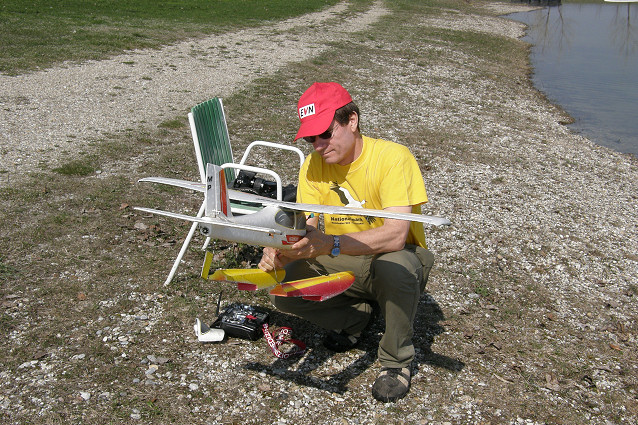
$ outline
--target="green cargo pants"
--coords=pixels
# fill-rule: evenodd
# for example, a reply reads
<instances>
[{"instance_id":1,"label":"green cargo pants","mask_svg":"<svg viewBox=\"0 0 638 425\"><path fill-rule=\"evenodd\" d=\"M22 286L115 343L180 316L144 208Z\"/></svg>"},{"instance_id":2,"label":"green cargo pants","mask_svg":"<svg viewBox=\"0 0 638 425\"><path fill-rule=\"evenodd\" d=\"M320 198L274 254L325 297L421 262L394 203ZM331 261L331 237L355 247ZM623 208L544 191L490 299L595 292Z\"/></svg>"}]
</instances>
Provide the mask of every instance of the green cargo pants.
<instances>
[{"instance_id":1,"label":"green cargo pants","mask_svg":"<svg viewBox=\"0 0 638 425\"><path fill-rule=\"evenodd\" d=\"M370 320L372 309L370 302L377 302L385 319L386 327L378 349L378 357L382 366L395 368L408 367L415 355L414 347L412 343L413 325L420 297L425 288L430 270L434 261L434 255L424 248L407 244L404 250L371 256L355 256L341 255L335 258L328 256L320 256L311 260L298 260L286 266L286 281L294 280L342 271L352 271L355 275L355 281L349 289L341 294L322 302L310 301L299 298L271 297L272 303L279 309L285 312L297 315L325 329L334 330L343 330L350 334L356 334L362 331Z\"/></svg>"}]
</instances>

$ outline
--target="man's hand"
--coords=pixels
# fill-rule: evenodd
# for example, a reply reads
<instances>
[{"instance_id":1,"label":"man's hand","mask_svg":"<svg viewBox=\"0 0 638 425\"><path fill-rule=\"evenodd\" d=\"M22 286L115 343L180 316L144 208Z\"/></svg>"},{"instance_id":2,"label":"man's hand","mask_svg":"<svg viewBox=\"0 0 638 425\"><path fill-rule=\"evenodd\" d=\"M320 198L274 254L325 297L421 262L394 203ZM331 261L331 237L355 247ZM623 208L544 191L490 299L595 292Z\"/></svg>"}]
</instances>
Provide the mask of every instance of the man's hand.
<instances>
[{"instance_id":1,"label":"man's hand","mask_svg":"<svg viewBox=\"0 0 638 425\"><path fill-rule=\"evenodd\" d=\"M280 250L270 247L264 247L262 257L258 264L258 268L265 272L269 272L274 270L283 268L290 260L282 258Z\"/></svg>"},{"instance_id":2,"label":"man's hand","mask_svg":"<svg viewBox=\"0 0 638 425\"><path fill-rule=\"evenodd\" d=\"M286 257L290 257L296 259L305 259L314 258L320 255L325 255L330 254L333 246L333 238L331 235L327 235L314 227L308 225L306 235L299 241L295 243L290 251L283 253Z\"/></svg>"},{"instance_id":3,"label":"man's hand","mask_svg":"<svg viewBox=\"0 0 638 425\"><path fill-rule=\"evenodd\" d=\"M262 257L258 265L260 269L266 272L282 268L287 264L298 259L305 259L314 258L320 255L325 255L330 253L333 245L333 238L311 226L308 226L306 235L299 241L293 245L290 250L280 250L270 247L265 247L263 251Z\"/></svg>"}]
</instances>

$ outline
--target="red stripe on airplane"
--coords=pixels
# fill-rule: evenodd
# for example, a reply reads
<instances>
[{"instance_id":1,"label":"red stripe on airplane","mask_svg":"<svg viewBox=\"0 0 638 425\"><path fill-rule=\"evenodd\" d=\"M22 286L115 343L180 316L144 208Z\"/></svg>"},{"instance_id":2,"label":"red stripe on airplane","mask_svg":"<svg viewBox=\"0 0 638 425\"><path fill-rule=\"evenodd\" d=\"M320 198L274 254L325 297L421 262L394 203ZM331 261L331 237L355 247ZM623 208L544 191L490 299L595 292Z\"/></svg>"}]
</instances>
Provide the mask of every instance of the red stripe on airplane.
<instances>
[{"instance_id":1,"label":"red stripe on airplane","mask_svg":"<svg viewBox=\"0 0 638 425\"><path fill-rule=\"evenodd\" d=\"M227 192L226 182L225 177L225 173L223 169L221 169L219 173L220 183L220 198L222 213L227 216L228 215Z\"/></svg>"}]
</instances>

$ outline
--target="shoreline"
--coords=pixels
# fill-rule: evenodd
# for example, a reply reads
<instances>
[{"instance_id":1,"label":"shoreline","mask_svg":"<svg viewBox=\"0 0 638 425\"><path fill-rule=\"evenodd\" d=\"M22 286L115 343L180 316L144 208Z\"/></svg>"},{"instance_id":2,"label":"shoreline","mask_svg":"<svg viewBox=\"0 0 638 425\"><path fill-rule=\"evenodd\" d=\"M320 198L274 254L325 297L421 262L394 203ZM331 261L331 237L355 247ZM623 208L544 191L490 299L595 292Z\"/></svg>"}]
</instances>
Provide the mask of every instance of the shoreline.
<instances>
[{"instance_id":1,"label":"shoreline","mask_svg":"<svg viewBox=\"0 0 638 425\"><path fill-rule=\"evenodd\" d=\"M572 110L573 120L568 124L574 133L581 134L595 143L621 153L638 157L638 140L630 127L632 119L622 106L630 101L617 84L624 80L619 70L633 56L626 50L617 46L631 41L620 36L629 22L619 21L618 10L615 5L599 3L569 3L552 7L547 6L535 13L525 12L512 20L525 24L530 21L529 43L533 43L530 58L533 71L532 80L536 88L549 97L564 110ZM592 65L589 71L578 64L578 58L592 56L592 49L596 49L597 55L603 55L601 60L609 62L608 66ZM577 39L587 39L587 33L593 30L599 39L606 41L604 45L584 46ZM599 21L601 28L588 29L590 25ZM551 67L554 60L562 63L561 68ZM602 105L595 111L584 105ZM608 33L618 33L616 37L608 37ZM584 26L580 18L589 20ZM631 75L630 69L626 69L624 74ZM612 115L616 128L611 125ZM595 93L603 97L596 100ZM613 94L604 94L608 91Z\"/></svg>"}]
</instances>

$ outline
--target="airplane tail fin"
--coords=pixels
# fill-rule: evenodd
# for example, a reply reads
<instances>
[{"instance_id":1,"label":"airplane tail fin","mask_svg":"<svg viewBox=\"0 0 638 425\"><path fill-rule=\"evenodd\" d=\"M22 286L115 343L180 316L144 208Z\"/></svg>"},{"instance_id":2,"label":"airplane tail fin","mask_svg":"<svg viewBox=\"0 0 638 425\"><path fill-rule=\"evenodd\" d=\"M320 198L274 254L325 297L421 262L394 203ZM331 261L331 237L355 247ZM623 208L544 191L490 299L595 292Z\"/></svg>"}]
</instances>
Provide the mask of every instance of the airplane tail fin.
<instances>
[{"instance_id":1,"label":"airplane tail fin","mask_svg":"<svg viewBox=\"0 0 638 425\"><path fill-rule=\"evenodd\" d=\"M206 173L205 212L205 216L210 217L221 217L228 218L232 217L229 201L229 197L227 187L225 176L225 171L220 166L212 164L207 164Z\"/></svg>"}]
</instances>

